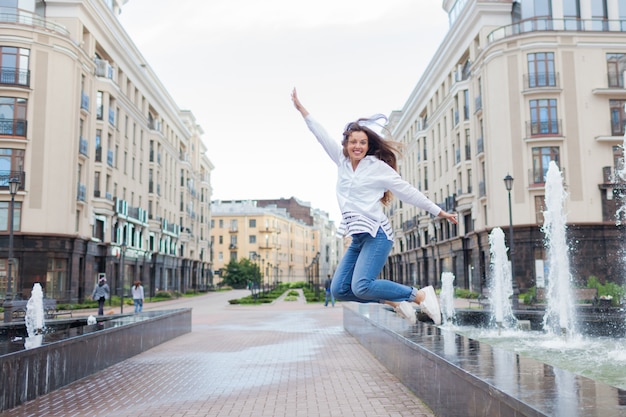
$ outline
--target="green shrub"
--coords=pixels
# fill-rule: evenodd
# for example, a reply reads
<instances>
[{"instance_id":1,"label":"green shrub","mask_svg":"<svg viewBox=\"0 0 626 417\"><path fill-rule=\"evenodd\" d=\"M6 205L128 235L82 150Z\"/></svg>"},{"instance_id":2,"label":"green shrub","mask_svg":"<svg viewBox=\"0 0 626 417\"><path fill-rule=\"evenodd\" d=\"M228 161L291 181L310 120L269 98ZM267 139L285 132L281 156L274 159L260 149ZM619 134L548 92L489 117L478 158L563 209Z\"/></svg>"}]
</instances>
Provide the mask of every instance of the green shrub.
<instances>
[{"instance_id":1,"label":"green shrub","mask_svg":"<svg viewBox=\"0 0 626 417\"><path fill-rule=\"evenodd\" d=\"M619 285L613 282L606 282L603 285L596 276L590 276L587 281L587 288L593 288L597 289L598 297L612 297L612 305L616 306L620 304L623 299L626 292L626 285Z\"/></svg>"},{"instance_id":2,"label":"green shrub","mask_svg":"<svg viewBox=\"0 0 626 417\"><path fill-rule=\"evenodd\" d=\"M155 298L170 299L172 298L172 293L171 293L167 291L159 291L155 293Z\"/></svg>"}]
</instances>

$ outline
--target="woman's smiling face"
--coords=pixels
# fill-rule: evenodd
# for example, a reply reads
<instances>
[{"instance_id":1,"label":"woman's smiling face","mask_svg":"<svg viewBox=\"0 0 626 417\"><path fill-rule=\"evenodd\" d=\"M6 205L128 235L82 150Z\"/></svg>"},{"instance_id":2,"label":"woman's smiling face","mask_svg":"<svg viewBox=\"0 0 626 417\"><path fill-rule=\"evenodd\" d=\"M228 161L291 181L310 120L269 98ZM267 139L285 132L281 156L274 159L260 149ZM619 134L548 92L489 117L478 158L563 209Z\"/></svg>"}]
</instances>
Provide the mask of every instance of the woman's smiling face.
<instances>
[{"instance_id":1,"label":"woman's smiling face","mask_svg":"<svg viewBox=\"0 0 626 417\"><path fill-rule=\"evenodd\" d=\"M368 138L365 132L361 131L352 131L349 136L346 145L346 149L349 157L354 167L362 159L366 156L368 149Z\"/></svg>"}]
</instances>

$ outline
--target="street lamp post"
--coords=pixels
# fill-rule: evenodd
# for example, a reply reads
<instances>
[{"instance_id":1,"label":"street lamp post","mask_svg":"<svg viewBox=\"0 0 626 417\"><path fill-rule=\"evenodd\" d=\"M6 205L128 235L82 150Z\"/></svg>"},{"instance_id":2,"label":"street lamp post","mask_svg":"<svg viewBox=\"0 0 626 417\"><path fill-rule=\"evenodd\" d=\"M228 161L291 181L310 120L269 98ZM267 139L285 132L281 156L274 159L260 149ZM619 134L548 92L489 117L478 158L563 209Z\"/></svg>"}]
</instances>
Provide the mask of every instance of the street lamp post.
<instances>
[{"instance_id":1,"label":"street lamp post","mask_svg":"<svg viewBox=\"0 0 626 417\"><path fill-rule=\"evenodd\" d=\"M13 298L12 291L12 269L14 253L13 254L14 215L14 204L15 196L21 183L20 179L17 177L11 177L8 182L11 198L9 208L9 214L8 218L9 222L9 243L8 266L7 289L5 296L5 304L9 304ZM4 321L10 321L10 318L5 312ZM16 292L17 290L17 283L16 285Z\"/></svg>"},{"instance_id":2,"label":"street lamp post","mask_svg":"<svg viewBox=\"0 0 626 417\"><path fill-rule=\"evenodd\" d=\"M127 247L126 241L124 240L120 247L121 251L120 262L120 271L121 291L121 295L120 314L123 314L124 296L124 292L125 270L125 254Z\"/></svg>"},{"instance_id":3,"label":"street lamp post","mask_svg":"<svg viewBox=\"0 0 626 417\"><path fill-rule=\"evenodd\" d=\"M514 179L508 172L504 179L505 186L508 192L509 219L509 238L510 256L511 270L511 274L513 281L515 277L514 258L514 251L513 228L512 213L511 192L513 184Z\"/></svg>"}]
</instances>

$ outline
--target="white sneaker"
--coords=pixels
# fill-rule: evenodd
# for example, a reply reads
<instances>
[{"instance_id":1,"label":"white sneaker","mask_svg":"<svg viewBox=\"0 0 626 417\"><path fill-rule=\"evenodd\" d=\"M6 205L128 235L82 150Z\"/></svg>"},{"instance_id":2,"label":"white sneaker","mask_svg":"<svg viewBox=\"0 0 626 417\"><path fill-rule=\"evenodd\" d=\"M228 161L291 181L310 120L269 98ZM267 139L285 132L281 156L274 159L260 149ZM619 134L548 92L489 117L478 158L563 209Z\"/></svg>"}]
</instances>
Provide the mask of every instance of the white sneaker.
<instances>
[{"instance_id":1,"label":"white sneaker","mask_svg":"<svg viewBox=\"0 0 626 417\"><path fill-rule=\"evenodd\" d=\"M437 326L441 324L441 313L439 303L436 295L434 290L432 286L428 286L421 289L425 292L425 298L420 304L421 310L429 316Z\"/></svg>"},{"instance_id":2,"label":"white sneaker","mask_svg":"<svg viewBox=\"0 0 626 417\"><path fill-rule=\"evenodd\" d=\"M398 315L408 321L412 324L416 324L417 318L415 309L411 305L408 301L401 301L394 309Z\"/></svg>"}]
</instances>

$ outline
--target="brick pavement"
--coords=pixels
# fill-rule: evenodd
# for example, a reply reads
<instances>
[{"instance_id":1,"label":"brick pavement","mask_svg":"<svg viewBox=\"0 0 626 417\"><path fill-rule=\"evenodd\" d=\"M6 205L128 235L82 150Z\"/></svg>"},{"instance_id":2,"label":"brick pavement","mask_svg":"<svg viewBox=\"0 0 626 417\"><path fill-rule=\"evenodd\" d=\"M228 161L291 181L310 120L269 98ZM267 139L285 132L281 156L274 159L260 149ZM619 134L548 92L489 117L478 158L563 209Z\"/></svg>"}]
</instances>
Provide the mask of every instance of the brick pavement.
<instances>
[{"instance_id":1,"label":"brick pavement","mask_svg":"<svg viewBox=\"0 0 626 417\"><path fill-rule=\"evenodd\" d=\"M230 291L158 303L146 303L145 310L184 307L192 307L192 332L158 346L98 373L0 414L1 417L26 416L107 416L115 417L158 416L298 417L405 416L435 417L432 411L343 329L341 302L334 307L291 301L278 301L270 305L251 306L229 305L227 300L247 295L248 291Z\"/></svg>"}]
</instances>

